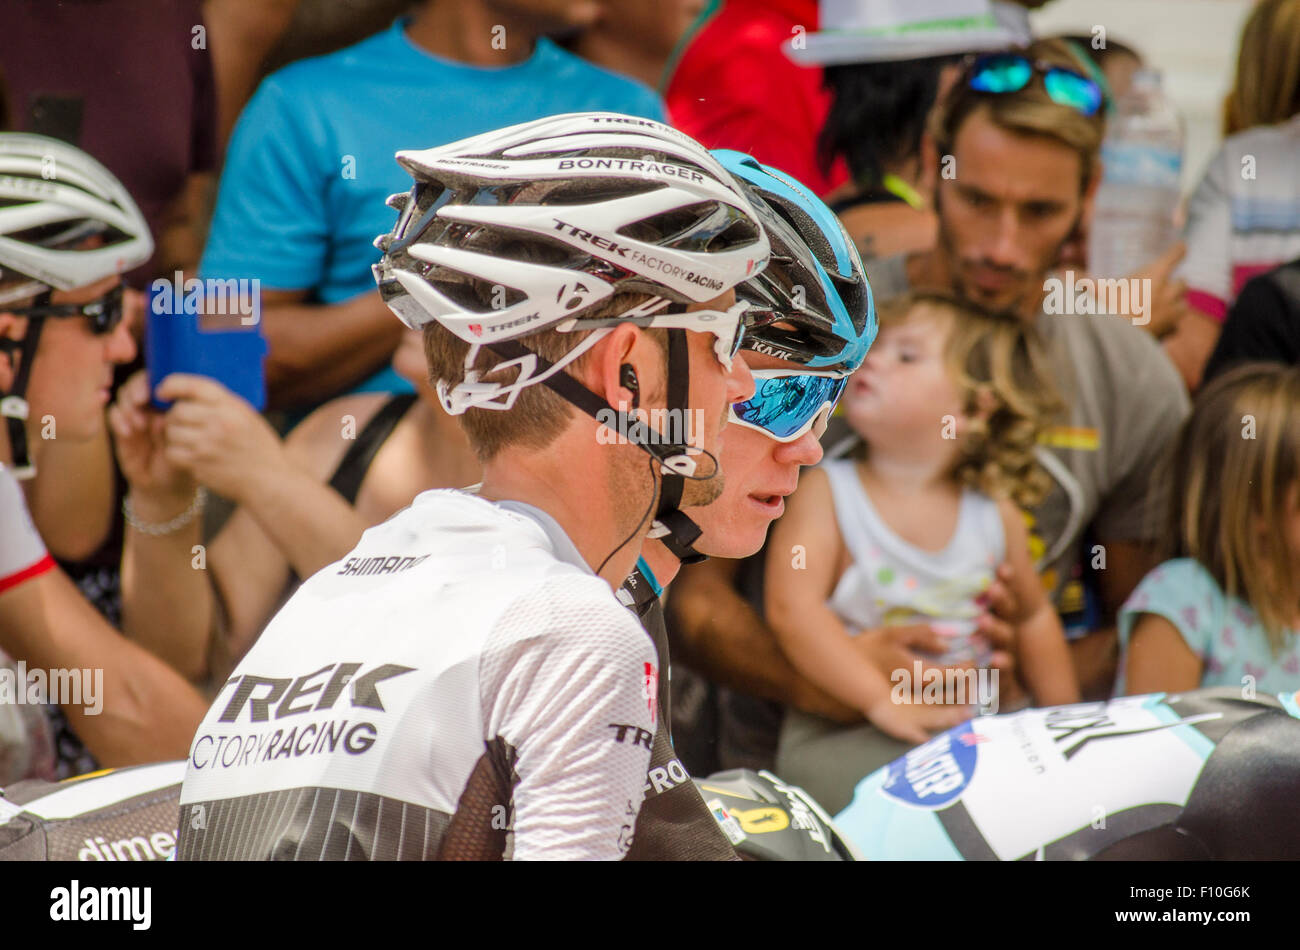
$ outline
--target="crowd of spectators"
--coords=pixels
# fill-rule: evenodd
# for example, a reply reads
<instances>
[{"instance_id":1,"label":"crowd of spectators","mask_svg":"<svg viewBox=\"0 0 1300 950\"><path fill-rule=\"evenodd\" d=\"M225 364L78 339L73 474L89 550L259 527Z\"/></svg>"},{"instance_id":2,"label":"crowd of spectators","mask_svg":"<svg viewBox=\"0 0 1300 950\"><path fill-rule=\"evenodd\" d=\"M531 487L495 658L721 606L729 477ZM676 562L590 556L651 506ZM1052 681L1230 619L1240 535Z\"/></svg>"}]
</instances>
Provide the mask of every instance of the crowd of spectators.
<instances>
[{"instance_id":1,"label":"crowd of spectators","mask_svg":"<svg viewBox=\"0 0 1300 950\"><path fill-rule=\"evenodd\" d=\"M105 670L105 716L51 704L46 716L0 714L0 782L182 757L209 697L300 581L345 555L363 533L428 489L473 486L480 464L429 382L419 333L403 329L380 298L370 270L395 213L384 202L408 178L393 156L564 111L610 111L667 121L711 147L740 149L810 185L838 214L865 259L883 329L824 440L827 462L807 472L764 553L745 561L713 560L685 568L666 595L673 654L673 734L687 768L770 767L837 809L860 778L926 737L880 704L892 672L916 663L997 666L1005 709L1220 684L1300 691L1300 162L1300 0L1259 0L1244 27L1219 150L1186 203L1183 242L1131 268L1155 286L1145 326L1122 314L1053 313L1046 282L1068 270L1087 274L1086 235L1099 182L1107 112L1054 100L1040 81L997 96L975 89L976 54L1022 47L1036 70L1061 69L1096 85L1108 102L1122 92L1142 58L1139 48L1082 37L1031 37L1024 4L953 0L909 14L898 5L801 0L441 0L329 3L306 0L0 0L8 27L0 32L0 164L39 134L82 150L118 179L139 209L146 234L39 233L12 213L25 199L0 194L0 244L16 236L68 252L119 248L117 275L48 283L0 246L0 399L21 389L27 416L0 431L0 463L20 471L21 499L52 562L0 582L0 662ZM177 374L152 393L142 354L146 284L188 277L256 281L268 401L263 413L214 379ZM984 639L978 655L941 655L955 625ZM78 319L41 319L60 306ZM95 323L93 304L118 320Z\"/></svg>"}]
</instances>

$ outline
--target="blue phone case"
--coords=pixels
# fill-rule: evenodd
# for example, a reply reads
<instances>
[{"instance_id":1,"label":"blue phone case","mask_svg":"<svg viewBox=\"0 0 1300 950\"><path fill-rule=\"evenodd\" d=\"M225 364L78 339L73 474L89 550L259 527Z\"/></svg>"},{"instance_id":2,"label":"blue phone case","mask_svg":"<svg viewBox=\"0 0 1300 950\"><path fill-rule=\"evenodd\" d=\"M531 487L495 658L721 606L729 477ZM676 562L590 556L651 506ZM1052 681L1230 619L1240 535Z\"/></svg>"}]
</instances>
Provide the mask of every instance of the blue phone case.
<instances>
[{"instance_id":1,"label":"blue phone case","mask_svg":"<svg viewBox=\"0 0 1300 950\"><path fill-rule=\"evenodd\" d=\"M146 364L151 395L162 378L176 372L195 374L214 379L261 411L266 405L264 361L268 348L261 331L260 322L248 327L206 330L200 328L196 307L176 306L177 295L170 286L149 288L147 300ZM151 397L151 406L165 411L171 405Z\"/></svg>"}]
</instances>

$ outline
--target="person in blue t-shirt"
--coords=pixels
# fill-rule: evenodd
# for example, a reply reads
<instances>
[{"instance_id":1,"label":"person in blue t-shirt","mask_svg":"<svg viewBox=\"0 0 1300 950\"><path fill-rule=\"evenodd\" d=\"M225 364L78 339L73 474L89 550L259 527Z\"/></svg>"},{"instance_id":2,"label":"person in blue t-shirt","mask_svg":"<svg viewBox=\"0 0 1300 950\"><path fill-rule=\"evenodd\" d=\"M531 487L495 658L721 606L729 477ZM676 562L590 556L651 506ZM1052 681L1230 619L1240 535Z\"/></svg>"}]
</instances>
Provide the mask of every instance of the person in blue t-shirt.
<instances>
[{"instance_id":1,"label":"person in blue t-shirt","mask_svg":"<svg viewBox=\"0 0 1300 950\"><path fill-rule=\"evenodd\" d=\"M405 189L403 170L392 159L398 148L428 148L507 125L558 113L601 109L664 121L663 101L643 84L592 65L558 47L543 35L586 26L595 15L594 5L566 0L426 0L388 30L335 53L294 63L266 78L236 124L226 159L214 218L200 269L204 278L256 278L261 281L262 327L269 344L267 376L272 407L306 410L347 389L410 391L410 385L392 372L388 362L400 339L400 328L380 299L369 268L380 256L370 242L392 224L382 198Z\"/></svg>"}]
</instances>

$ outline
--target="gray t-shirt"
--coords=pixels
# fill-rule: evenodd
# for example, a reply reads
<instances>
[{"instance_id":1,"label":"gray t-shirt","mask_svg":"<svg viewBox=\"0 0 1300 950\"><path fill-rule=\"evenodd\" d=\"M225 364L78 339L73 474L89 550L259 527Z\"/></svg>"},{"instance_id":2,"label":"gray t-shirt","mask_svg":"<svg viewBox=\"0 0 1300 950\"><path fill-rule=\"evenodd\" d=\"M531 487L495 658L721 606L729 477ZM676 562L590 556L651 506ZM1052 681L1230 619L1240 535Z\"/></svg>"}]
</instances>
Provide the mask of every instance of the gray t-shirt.
<instances>
[{"instance_id":1,"label":"gray t-shirt","mask_svg":"<svg viewBox=\"0 0 1300 950\"><path fill-rule=\"evenodd\" d=\"M1055 382L1067 407L1064 418L1042 436L1040 460L1054 482L1046 499L1028 513L1031 551L1070 636L1082 635L1096 620L1085 615L1083 568L1094 559L1092 548L1084 549L1085 532L1093 545L1153 539L1153 519L1162 503L1161 487L1155 483L1156 468L1189 412L1189 400L1180 377L1156 340L1123 317L1111 315L1056 315L1043 313L1035 321L1054 371ZM868 271L877 300L885 300L909 289L900 257L875 261Z\"/></svg>"}]
</instances>

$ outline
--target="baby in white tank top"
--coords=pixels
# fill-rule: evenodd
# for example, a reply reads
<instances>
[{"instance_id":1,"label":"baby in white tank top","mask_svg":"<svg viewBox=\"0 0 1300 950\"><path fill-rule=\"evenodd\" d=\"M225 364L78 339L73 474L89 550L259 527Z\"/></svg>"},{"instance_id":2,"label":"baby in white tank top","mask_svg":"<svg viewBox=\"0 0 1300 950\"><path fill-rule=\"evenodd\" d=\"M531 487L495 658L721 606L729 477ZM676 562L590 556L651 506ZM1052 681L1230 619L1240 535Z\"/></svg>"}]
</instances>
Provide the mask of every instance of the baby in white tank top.
<instances>
[{"instance_id":1,"label":"baby in white tank top","mask_svg":"<svg viewBox=\"0 0 1300 950\"><path fill-rule=\"evenodd\" d=\"M880 308L881 330L862 368L851 378L843 403L849 423L865 441L860 457L831 461L805 472L770 540L765 589L766 616L793 664L809 679L890 734L906 741L922 741L940 720L934 707L916 704L911 690L895 688L914 672L879 669L849 641L852 633L888 625L922 623L944 638L948 648L936 663L988 666L992 646L974 631L984 609L982 597L1003 562L1014 571L1011 586L1021 610L1014 622L1017 669L1038 706L1077 702L1078 690L1061 623L1041 585L1030 556L1027 531L1017 505L1033 505L1048 485L1036 459L1036 437L1059 405L1031 327L1010 315L988 313L940 295L916 294Z\"/></svg>"}]
</instances>

